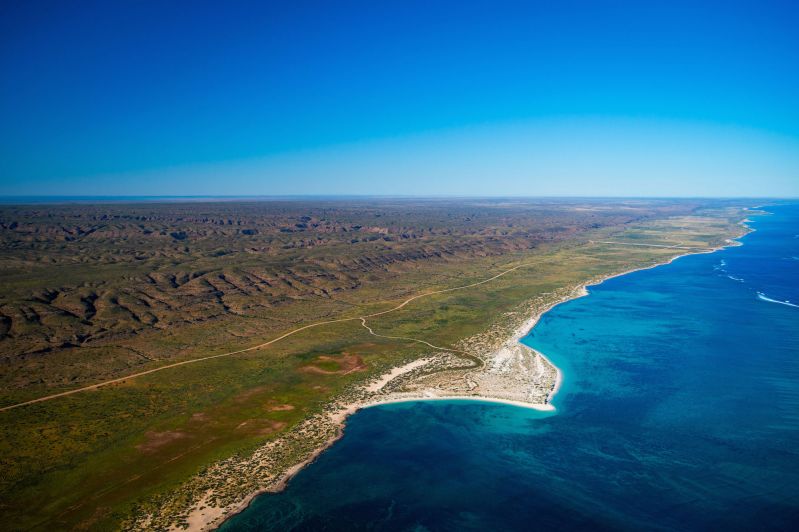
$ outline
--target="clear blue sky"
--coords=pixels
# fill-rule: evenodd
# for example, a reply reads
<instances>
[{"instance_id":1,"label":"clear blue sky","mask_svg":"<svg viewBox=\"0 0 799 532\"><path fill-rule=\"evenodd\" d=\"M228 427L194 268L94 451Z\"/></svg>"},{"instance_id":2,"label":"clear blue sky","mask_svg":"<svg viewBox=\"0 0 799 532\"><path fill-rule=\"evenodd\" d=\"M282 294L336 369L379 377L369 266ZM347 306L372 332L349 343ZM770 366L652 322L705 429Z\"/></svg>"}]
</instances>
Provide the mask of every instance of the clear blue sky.
<instances>
[{"instance_id":1,"label":"clear blue sky","mask_svg":"<svg viewBox=\"0 0 799 532\"><path fill-rule=\"evenodd\" d=\"M490 1L239 2L101 1L53 2L5 0L0 8L0 194L231 194L700 195L799 195L799 6L796 2Z\"/></svg>"}]
</instances>

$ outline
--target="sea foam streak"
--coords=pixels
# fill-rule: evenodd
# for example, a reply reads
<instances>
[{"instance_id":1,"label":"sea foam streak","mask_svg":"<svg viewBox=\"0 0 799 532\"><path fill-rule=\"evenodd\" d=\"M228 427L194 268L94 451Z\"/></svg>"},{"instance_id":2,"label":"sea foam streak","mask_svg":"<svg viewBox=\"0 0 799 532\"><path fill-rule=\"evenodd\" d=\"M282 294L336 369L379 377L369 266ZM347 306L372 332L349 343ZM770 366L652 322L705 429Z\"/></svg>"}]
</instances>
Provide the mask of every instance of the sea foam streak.
<instances>
[{"instance_id":1,"label":"sea foam streak","mask_svg":"<svg viewBox=\"0 0 799 532\"><path fill-rule=\"evenodd\" d=\"M788 300L784 301L776 300L766 296L761 292L757 292L758 298L764 301L769 302L780 304L792 307L799 308L799 305L792 303Z\"/></svg>"}]
</instances>

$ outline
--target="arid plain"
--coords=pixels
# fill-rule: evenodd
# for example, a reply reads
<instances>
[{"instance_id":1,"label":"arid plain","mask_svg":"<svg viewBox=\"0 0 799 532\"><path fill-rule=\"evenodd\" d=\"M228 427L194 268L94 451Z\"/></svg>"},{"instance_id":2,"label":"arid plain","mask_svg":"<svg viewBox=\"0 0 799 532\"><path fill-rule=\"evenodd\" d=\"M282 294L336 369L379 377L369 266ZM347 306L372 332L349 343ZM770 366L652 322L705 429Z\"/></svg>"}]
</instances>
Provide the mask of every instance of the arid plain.
<instances>
[{"instance_id":1,"label":"arid plain","mask_svg":"<svg viewBox=\"0 0 799 532\"><path fill-rule=\"evenodd\" d=\"M3 367L0 509L3 521L18 529L211 527L258 491L279 488L288 475L337 437L346 414L359 406L384 400L442 396L490 397L545 407L558 377L556 369L515 341L543 310L607 276L668 261L676 255L713 250L743 232L744 208L736 202L703 200L426 200L361 198L348 200L169 202L2 206L0 210L0 349Z\"/></svg>"}]
</instances>

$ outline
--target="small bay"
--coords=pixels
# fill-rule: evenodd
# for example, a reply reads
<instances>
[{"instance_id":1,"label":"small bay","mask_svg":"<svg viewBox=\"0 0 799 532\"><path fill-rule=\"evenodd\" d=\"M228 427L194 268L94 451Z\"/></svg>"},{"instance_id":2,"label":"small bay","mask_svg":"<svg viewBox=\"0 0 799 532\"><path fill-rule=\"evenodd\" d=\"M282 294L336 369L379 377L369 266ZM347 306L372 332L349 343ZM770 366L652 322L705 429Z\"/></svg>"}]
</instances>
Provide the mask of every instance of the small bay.
<instances>
[{"instance_id":1,"label":"small bay","mask_svg":"<svg viewBox=\"0 0 799 532\"><path fill-rule=\"evenodd\" d=\"M551 528L561 530L716 530L789 529L799 522L799 307L799 217L799 205L768 206L770 215L753 217L754 232L741 239L744 244L710 254L686 256L664 266L617 277L590 289L590 296L567 302L549 311L523 341L543 353L563 371L563 384L553 403L558 409L552 413L491 403L441 401L386 405L362 410L348 420L344 437L294 478L283 492L256 497L250 507L224 524L221 530L526 530Z\"/></svg>"}]
</instances>

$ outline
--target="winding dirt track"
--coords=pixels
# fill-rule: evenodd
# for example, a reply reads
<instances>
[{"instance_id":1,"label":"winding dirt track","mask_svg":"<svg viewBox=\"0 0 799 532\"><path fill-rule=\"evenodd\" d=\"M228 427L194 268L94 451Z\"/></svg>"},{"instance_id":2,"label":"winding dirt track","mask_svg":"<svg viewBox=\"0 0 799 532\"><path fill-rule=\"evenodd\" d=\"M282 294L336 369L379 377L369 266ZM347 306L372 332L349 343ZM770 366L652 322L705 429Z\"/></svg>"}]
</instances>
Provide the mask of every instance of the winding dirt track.
<instances>
[{"instance_id":1,"label":"winding dirt track","mask_svg":"<svg viewBox=\"0 0 799 532\"><path fill-rule=\"evenodd\" d=\"M280 336L266 342L244 349L174 363L87 386L50 395L0 408L0 412L75 394L100 388L106 386L168 369L209 360L231 356L264 348L295 334L308 329L330 324L360 320L372 335L386 338L399 339L421 343L438 350L443 350L465 354L470 358L473 356L461 351L435 346L425 341L413 338L384 336L373 332L366 324L366 319L381 316L401 309L413 301L425 297L475 287L492 281L507 274L532 264L533 263L524 263L503 271L489 278L466 285L418 294L407 299L395 307L387 310L361 316L323 321L310 324L292 330Z\"/></svg>"},{"instance_id":2,"label":"winding dirt track","mask_svg":"<svg viewBox=\"0 0 799 532\"><path fill-rule=\"evenodd\" d=\"M633 243L610 241L590 241L593 243L617 245L627 246L648 247L683 250L706 251L708 250L708 248L702 247L694 247L686 246L679 244L671 245L657 244L637 243Z\"/></svg>"}]
</instances>

